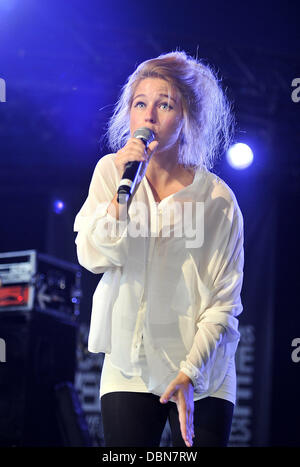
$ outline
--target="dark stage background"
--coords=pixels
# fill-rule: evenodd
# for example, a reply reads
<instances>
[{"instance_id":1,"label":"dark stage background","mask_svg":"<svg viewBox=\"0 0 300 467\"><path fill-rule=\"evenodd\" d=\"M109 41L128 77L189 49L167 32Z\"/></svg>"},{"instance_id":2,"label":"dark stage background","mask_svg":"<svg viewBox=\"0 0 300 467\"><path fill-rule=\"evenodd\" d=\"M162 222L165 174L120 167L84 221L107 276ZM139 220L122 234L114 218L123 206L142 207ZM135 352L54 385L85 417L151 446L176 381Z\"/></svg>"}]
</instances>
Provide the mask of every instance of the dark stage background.
<instances>
[{"instance_id":1,"label":"dark stage background","mask_svg":"<svg viewBox=\"0 0 300 467\"><path fill-rule=\"evenodd\" d=\"M5 102L0 102L0 189L1 203L0 252L32 249L72 263L77 264L73 230L74 218L86 197L91 176L98 159L109 152L103 137L114 104L127 77L141 61L178 48L205 60L219 70L229 97L233 101L237 120L236 141L247 142L254 151L254 162L247 170L239 171L230 168L223 156L214 169L234 191L244 216L245 226L245 275L242 296L244 310L240 320L242 337L237 355L238 395L230 442L230 446L300 446L298 389L300 372L300 363L293 340L300 337L299 288L299 216L300 152L300 98L292 100L292 81L300 75L299 2L255 2L153 1L149 2L129 1L35 1L1 0L0 5L0 76L6 83ZM92 446L101 446L103 441L98 390L103 355L90 355L86 349L92 294L100 278L82 269L82 288L81 313L77 322L77 338L73 327L65 331L63 325L41 320L37 333L49 332L48 340L56 340L56 329L68 337L70 370L76 357L76 369L65 377L74 384L83 414L82 427L86 421ZM25 339L33 339L31 352L35 355L35 334L15 322L16 332L26 337L6 340L6 362L0 362L1 418L0 443L10 445L34 444L69 445L53 425L39 430L40 436L26 440L20 427L14 431L12 424L16 419L12 400L9 412L5 399L8 395L25 389L32 354L25 358ZM35 393L35 401L29 399L22 426L26 426L34 407L38 407L40 419L35 422L42 427L51 415L41 394ZM42 369L55 374L61 357L68 352L58 338L57 347ZM17 391L5 382L19 383L11 376L24 371L21 389ZM59 215L53 211L53 202L58 199L65 201L65 208ZM0 339L8 325L2 315L0 319ZM15 332L13 311L9 319L9 332ZM167 426L161 444L170 445ZM86 435L77 442L88 443Z\"/></svg>"}]
</instances>

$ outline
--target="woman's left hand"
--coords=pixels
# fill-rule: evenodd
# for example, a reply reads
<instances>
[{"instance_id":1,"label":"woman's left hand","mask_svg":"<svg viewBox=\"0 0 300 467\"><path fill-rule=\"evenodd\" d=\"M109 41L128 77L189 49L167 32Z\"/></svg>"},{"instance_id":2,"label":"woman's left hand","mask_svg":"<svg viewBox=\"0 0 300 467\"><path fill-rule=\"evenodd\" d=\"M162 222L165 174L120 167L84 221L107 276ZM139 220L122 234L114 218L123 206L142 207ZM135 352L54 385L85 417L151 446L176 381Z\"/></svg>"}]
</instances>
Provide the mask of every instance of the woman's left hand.
<instances>
[{"instance_id":1,"label":"woman's left hand","mask_svg":"<svg viewBox=\"0 0 300 467\"><path fill-rule=\"evenodd\" d=\"M176 402L178 411L181 433L186 446L191 447L193 443L192 439L194 436L193 416L194 412L194 388L191 379L184 373L180 371L175 379L171 381L160 399L160 403L167 403L171 399Z\"/></svg>"}]
</instances>

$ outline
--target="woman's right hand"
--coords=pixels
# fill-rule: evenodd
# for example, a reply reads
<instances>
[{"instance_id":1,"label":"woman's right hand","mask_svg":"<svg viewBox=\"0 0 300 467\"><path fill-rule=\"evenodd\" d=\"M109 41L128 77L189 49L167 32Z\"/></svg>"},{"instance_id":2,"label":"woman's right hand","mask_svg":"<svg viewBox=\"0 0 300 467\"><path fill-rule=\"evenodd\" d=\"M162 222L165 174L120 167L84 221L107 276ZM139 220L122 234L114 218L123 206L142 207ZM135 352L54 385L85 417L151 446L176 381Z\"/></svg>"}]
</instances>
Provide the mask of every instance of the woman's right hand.
<instances>
[{"instance_id":1,"label":"woman's right hand","mask_svg":"<svg viewBox=\"0 0 300 467\"><path fill-rule=\"evenodd\" d=\"M125 146L117 152L115 157L114 162L119 174L121 180L124 172L126 163L133 161L142 161L143 164L138 177L137 184L141 181L146 171L151 158L157 147L158 143L156 140L151 142L146 150L144 143L138 138L129 138Z\"/></svg>"}]
</instances>

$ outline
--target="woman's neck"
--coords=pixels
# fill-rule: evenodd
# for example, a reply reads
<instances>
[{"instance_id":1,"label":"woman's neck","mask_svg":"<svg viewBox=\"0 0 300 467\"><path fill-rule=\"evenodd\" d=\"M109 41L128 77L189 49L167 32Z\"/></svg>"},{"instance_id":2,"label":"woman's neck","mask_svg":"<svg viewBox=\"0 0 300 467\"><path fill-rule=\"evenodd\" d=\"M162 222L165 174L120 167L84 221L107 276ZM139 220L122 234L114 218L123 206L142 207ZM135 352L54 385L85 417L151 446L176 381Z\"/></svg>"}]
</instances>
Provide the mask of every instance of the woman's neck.
<instances>
[{"instance_id":1,"label":"woman's neck","mask_svg":"<svg viewBox=\"0 0 300 467\"><path fill-rule=\"evenodd\" d=\"M188 169L178 164L177 157L170 155L172 154L155 153L150 160L146 173L147 179L150 180L153 185L161 187L165 187L175 182L184 184L186 179L189 184L189 180L193 178L195 172L192 168Z\"/></svg>"}]
</instances>

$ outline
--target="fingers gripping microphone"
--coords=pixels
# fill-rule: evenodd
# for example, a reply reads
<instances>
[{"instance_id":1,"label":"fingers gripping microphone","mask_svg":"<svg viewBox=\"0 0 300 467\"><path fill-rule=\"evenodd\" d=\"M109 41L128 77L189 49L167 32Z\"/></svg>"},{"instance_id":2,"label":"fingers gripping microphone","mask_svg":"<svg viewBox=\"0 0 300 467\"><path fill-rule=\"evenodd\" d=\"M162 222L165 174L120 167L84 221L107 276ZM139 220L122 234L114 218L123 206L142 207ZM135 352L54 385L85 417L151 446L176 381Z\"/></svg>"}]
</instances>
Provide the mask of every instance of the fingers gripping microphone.
<instances>
[{"instance_id":1,"label":"fingers gripping microphone","mask_svg":"<svg viewBox=\"0 0 300 467\"><path fill-rule=\"evenodd\" d=\"M129 198L132 194L135 188L136 182L138 178L143 162L144 161L129 161L125 166L125 170L119 185L117 199L118 203L123 204L127 203ZM153 131L146 127L141 127L134 132L133 137L136 138L141 139L145 145L146 150L148 146L155 138Z\"/></svg>"}]
</instances>

